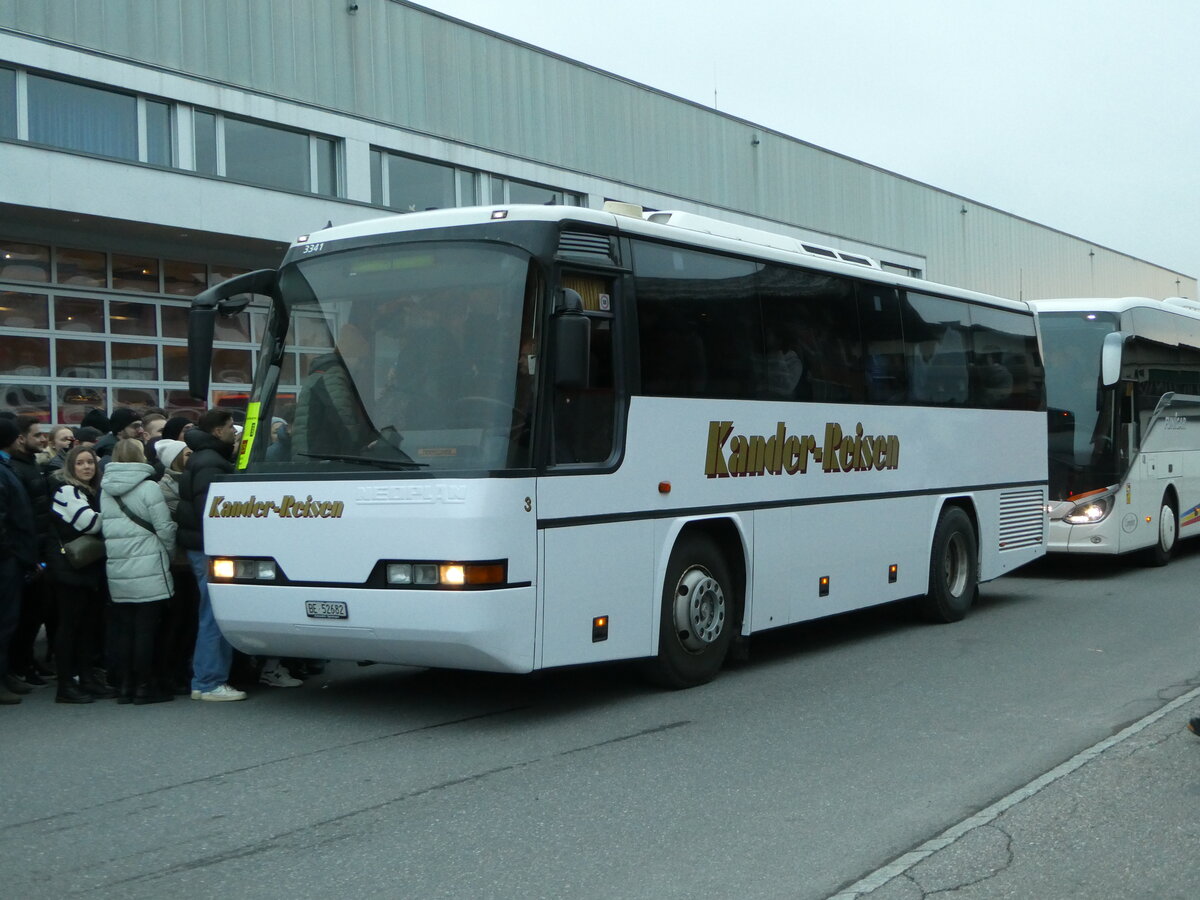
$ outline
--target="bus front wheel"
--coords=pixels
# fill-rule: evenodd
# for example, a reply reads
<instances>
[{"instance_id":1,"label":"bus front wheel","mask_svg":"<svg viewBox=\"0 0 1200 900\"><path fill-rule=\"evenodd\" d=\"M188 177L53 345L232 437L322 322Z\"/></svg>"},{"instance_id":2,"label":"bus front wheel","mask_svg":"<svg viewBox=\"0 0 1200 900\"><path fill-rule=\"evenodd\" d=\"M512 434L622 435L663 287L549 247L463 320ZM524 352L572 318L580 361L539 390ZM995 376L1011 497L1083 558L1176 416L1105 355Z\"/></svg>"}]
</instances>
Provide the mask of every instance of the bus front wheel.
<instances>
[{"instance_id":1,"label":"bus front wheel","mask_svg":"<svg viewBox=\"0 0 1200 900\"><path fill-rule=\"evenodd\" d=\"M710 536L700 534L685 534L678 540L669 559L661 603L659 653L649 664L647 674L654 682L667 687L679 689L707 683L717 674L728 653L735 631L740 626L739 605L724 556Z\"/></svg>"},{"instance_id":2,"label":"bus front wheel","mask_svg":"<svg viewBox=\"0 0 1200 900\"><path fill-rule=\"evenodd\" d=\"M932 622L947 623L961 620L976 599L978 591L978 564L977 541L970 518L960 507L950 506L943 510L934 533L931 552L928 593L917 600L917 610L922 618Z\"/></svg>"},{"instance_id":3,"label":"bus front wheel","mask_svg":"<svg viewBox=\"0 0 1200 900\"><path fill-rule=\"evenodd\" d=\"M1178 515L1176 511L1174 502L1170 494L1165 494L1161 501L1158 525L1158 541L1145 552L1144 561L1151 566L1163 566L1168 563L1175 549L1178 539Z\"/></svg>"}]
</instances>

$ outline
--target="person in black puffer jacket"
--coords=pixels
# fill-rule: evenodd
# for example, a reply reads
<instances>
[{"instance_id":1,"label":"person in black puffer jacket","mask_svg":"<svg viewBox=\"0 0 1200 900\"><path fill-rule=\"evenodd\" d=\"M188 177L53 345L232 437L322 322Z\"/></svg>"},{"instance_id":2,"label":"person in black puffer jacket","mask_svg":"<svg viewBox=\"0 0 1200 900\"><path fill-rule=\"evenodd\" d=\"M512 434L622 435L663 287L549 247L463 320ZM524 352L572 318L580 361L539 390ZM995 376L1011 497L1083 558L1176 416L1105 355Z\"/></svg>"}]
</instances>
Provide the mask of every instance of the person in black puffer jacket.
<instances>
[{"instance_id":1,"label":"person in black puffer jacket","mask_svg":"<svg viewBox=\"0 0 1200 900\"><path fill-rule=\"evenodd\" d=\"M37 636L43 624L47 625L48 636L53 647L56 618L53 608L53 597L44 578L36 578L25 585L22 595L20 620L9 644L9 671L29 684L41 686L47 683L42 675L49 671L35 664L34 649ZM45 564L51 536L50 491L37 455L41 448L38 437L41 431L39 420L30 416L19 416L14 420L20 435L9 450L12 469L24 487L32 508L34 529L37 537L39 563Z\"/></svg>"},{"instance_id":2,"label":"person in black puffer jacket","mask_svg":"<svg viewBox=\"0 0 1200 900\"><path fill-rule=\"evenodd\" d=\"M198 630L193 657L192 700L244 700L246 695L227 684L234 651L220 631L212 612L207 583L207 557L204 552L203 525L210 485L217 476L234 472L234 445L236 430L231 414L228 410L210 409L201 418L197 426L186 433L185 442L193 452L179 478L179 502L173 515L178 527L176 540L186 551L200 594Z\"/></svg>"},{"instance_id":3,"label":"person in black puffer jacket","mask_svg":"<svg viewBox=\"0 0 1200 900\"><path fill-rule=\"evenodd\" d=\"M14 417L0 416L0 705L20 704L22 694L28 694L32 689L10 672L8 657L9 639L18 624L22 588L29 576L38 569L38 556L28 497L12 468L9 453L16 444L19 434Z\"/></svg>"}]
</instances>

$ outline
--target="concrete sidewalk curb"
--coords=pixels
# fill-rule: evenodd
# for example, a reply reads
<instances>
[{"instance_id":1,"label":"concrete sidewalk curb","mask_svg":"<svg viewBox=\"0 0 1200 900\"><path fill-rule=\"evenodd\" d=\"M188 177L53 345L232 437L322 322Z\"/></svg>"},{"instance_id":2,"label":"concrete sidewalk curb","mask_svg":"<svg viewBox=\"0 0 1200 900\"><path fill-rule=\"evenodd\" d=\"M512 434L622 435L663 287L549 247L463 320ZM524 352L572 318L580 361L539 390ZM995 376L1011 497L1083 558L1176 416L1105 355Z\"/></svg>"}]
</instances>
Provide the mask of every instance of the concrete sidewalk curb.
<instances>
[{"instance_id":1,"label":"concrete sidewalk curb","mask_svg":"<svg viewBox=\"0 0 1200 900\"><path fill-rule=\"evenodd\" d=\"M1176 710L1200 697L1200 686L1178 697L1112 736L1093 745L977 813L957 823L938 835L831 896L828 900L854 900L877 890L936 853L950 846L974 830L993 822L1005 812L1097 758L1108 750L1143 731Z\"/></svg>"}]
</instances>

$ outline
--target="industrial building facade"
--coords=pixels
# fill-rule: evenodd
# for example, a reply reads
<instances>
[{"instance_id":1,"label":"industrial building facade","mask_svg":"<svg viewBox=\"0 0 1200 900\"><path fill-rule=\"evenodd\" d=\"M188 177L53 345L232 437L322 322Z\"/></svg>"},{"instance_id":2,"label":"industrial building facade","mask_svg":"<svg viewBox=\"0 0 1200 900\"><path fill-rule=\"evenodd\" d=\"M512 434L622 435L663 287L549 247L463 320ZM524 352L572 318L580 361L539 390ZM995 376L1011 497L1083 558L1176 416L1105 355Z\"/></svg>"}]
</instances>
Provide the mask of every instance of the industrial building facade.
<instances>
[{"instance_id":1,"label":"industrial building facade","mask_svg":"<svg viewBox=\"0 0 1200 900\"><path fill-rule=\"evenodd\" d=\"M89 407L163 407L173 414L204 406L186 395L188 300L207 286L249 269L276 265L291 239L326 224L448 206L547 203L599 207L608 199L699 213L875 257L889 270L1010 297L1102 295L1196 296L1195 279L426 10L401 0L0 0L0 407L36 415L46 422L77 422ZM263 316L252 314L220 323L209 402L238 407L250 386ZM307 356L322 351L317 337L290 361L284 380L297 384Z\"/></svg>"}]
</instances>

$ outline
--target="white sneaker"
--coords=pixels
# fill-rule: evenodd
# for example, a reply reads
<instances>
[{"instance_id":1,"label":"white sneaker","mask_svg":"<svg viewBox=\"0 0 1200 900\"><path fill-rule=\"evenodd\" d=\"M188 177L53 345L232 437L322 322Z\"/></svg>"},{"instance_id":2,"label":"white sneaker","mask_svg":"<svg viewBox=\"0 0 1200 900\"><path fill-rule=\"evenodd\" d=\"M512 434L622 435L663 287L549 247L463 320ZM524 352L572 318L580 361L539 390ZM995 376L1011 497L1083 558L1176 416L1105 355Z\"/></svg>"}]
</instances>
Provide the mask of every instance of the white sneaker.
<instances>
[{"instance_id":1,"label":"white sneaker","mask_svg":"<svg viewBox=\"0 0 1200 900\"><path fill-rule=\"evenodd\" d=\"M203 691L193 690L191 696L193 700L210 701L238 701L246 699L246 693L236 689L227 684L223 684L210 691Z\"/></svg>"},{"instance_id":2,"label":"white sneaker","mask_svg":"<svg viewBox=\"0 0 1200 900\"><path fill-rule=\"evenodd\" d=\"M259 683L264 685L288 688L300 687L303 683L301 680L292 676L285 666L277 664L273 667L263 669L260 675Z\"/></svg>"}]
</instances>

